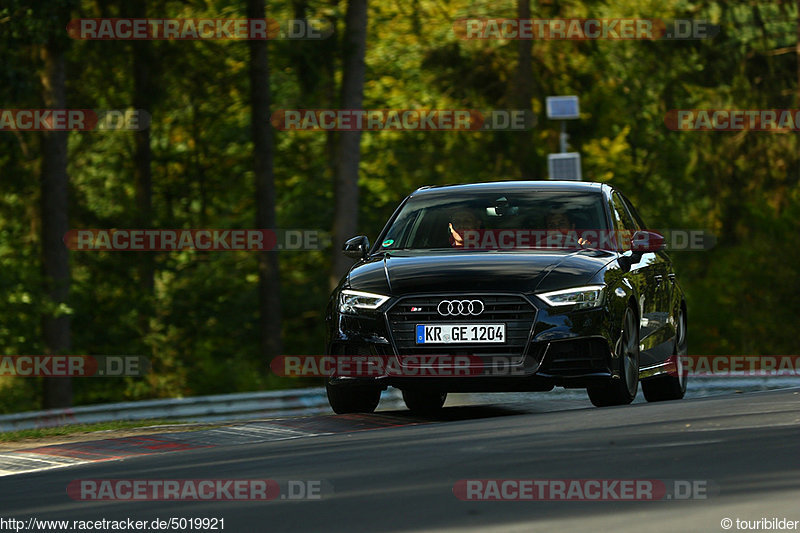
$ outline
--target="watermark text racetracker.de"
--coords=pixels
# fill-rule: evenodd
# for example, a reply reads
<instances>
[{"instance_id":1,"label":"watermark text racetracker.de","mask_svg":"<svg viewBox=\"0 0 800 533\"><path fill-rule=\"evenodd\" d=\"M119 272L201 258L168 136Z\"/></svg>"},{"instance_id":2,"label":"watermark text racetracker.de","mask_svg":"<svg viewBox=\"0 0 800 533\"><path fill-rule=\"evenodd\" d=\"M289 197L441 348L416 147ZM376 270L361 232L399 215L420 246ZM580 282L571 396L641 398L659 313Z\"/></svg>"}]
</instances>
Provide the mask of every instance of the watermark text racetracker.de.
<instances>
[{"instance_id":1,"label":"watermark text racetracker.de","mask_svg":"<svg viewBox=\"0 0 800 533\"><path fill-rule=\"evenodd\" d=\"M325 249L330 243L330 234L319 230L292 229L212 229L90 229L70 230L64 236L63 241L69 250L82 251L178 251L187 250L210 251L304 251Z\"/></svg>"},{"instance_id":2,"label":"watermark text racetracker.de","mask_svg":"<svg viewBox=\"0 0 800 533\"><path fill-rule=\"evenodd\" d=\"M536 123L536 116L532 111L521 109L501 109L485 111L471 109L282 109L274 111L269 122L277 129L283 131L447 131L451 132L474 131L522 131L532 129Z\"/></svg>"},{"instance_id":3,"label":"watermark text racetracker.de","mask_svg":"<svg viewBox=\"0 0 800 533\"><path fill-rule=\"evenodd\" d=\"M151 369L148 357L136 355L5 355L0 357L0 377L139 377L144 375Z\"/></svg>"},{"instance_id":4,"label":"watermark text racetracker.de","mask_svg":"<svg viewBox=\"0 0 800 533\"><path fill-rule=\"evenodd\" d=\"M525 376L524 369L511 357L493 357L491 363L485 363L480 357L472 355L414 355L392 356L382 355L282 355L271 359L270 368L274 374L283 377L419 377L442 378L464 378L480 376ZM463 326L464 331L469 326Z\"/></svg>"},{"instance_id":5,"label":"watermark text racetracker.de","mask_svg":"<svg viewBox=\"0 0 800 533\"><path fill-rule=\"evenodd\" d=\"M675 229L653 230L638 233L628 230L584 229L561 228L549 229L472 229L454 228L459 237L453 246L465 250L506 250L596 248L606 250L656 251L662 249L673 251L705 251L711 249L716 243L716 237L706 230L696 229ZM391 247L391 242L383 247Z\"/></svg>"},{"instance_id":6,"label":"watermark text racetracker.de","mask_svg":"<svg viewBox=\"0 0 800 533\"><path fill-rule=\"evenodd\" d=\"M719 33L719 26L703 20L681 19L669 20L642 18L576 18L542 19L486 18L465 18L454 21L453 30L456 36L461 39L495 40L499 39L512 40L692 40L712 38Z\"/></svg>"},{"instance_id":7,"label":"watermark text racetracker.de","mask_svg":"<svg viewBox=\"0 0 800 533\"><path fill-rule=\"evenodd\" d=\"M671 131L722 132L740 132L744 131L780 133L800 132L800 109L674 109L668 111L664 117L664 123Z\"/></svg>"},{"instance_id":8,"label":"watermark text racetracker.de","mask_svg":"<svg viewBox=\"0 0 800 533\"><path fill-rule=\"evenodd\" d=\"M696 377L723 378L758 377L800 377L800 355L685 355L680 357L684 372ZM677 365L668 370L671 375L677 375Z\"/></svg>"},{"instance_id":9,"label":"watermark text racetracker.de","mask_svg":"<svg viewBox=\"0 0 800 533\"><path fill-rule=\"evenodd\" d=\"M465 501L654 501L677 500L705 500L718 493L717 485L709 480L685 479L666 480L656 479L463 479L456 482L453 487L453 493L459 499Z\"/></svg>"},{"instance_id":10,"label":"watermark text racetracker.de","mask_svg":"<svg viewBox=\"0 0 800 533\"><path fill-rule=\"evenodd\" d=\"M237 501L308 500L319 500L333 493L333 484L324 480L284 480L262 479L76 479L68 484L66 491L71 499L81 501Z\"/></svg>"},{"instance_id":11,"label":"watermark text racetracker.de","mask_svg":"<svg viewBox=\"0 0 800 533\"><path fill-rule=\"evenodd\" d=\"M323 19L296 19L280 20L268 18L260 19L186 18L157 19L153 18L85 18L71 20L66 27L68 35L73 39L84 40L268 40L279 39L302 40L319 40L329 38L333 32L333 23Z\"/></svg>"},{"instance_id":12,"label":"watermark text racetracker.de","mask_svg":"<svg viewBox=\"0 0 800 533\"><path fill-rule=\"evenodd\" d=\"M103 110L81 109L31 109L0 109L0 131L140 131L149 128L151 121L151 116L147 111L136 109L119 109Z\"/></svg>"}]
</instances>

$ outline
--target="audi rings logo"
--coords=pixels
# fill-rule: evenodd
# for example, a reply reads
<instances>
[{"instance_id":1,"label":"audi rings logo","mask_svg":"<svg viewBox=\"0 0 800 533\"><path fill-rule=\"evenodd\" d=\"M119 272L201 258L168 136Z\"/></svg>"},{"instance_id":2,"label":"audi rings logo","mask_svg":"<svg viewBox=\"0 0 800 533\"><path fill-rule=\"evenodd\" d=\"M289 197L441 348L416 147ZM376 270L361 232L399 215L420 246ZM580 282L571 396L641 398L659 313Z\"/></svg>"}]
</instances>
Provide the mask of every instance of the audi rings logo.
<instances>
[{"instance_id":1,"label":"audi rings logo","mask_svg":"<svg viewBox=\"0 0 800 533\"><path fill-rule=\"evenodd\" d=\"M438 313L443 316L476 316L481 314L484 310L484 303L479 300L443 300L438 304L437 309Z\"/></svg>"}]
</instances>

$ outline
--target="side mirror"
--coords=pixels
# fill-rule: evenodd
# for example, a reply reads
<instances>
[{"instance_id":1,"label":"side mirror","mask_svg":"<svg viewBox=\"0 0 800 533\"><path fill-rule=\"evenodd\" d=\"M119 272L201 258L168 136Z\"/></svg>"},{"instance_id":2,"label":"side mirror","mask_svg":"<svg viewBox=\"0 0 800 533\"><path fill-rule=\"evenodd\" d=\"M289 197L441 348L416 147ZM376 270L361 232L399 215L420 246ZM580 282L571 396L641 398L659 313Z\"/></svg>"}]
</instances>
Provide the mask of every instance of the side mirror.
<instances>
[{"instance_id":1,"label":"side mirror","mask_svg":"<svg viewBox=\"0 0 800 533\"><path fill-rule=\"evenodd\" d=\"M343 253L347 256L356 259L362 259L366 258L369 248L369 241L367 237L362 235L362 236L353 237L345 242L343 248Z\"/></svg>"},{"instance_id":2,"label":"side mirror","mask_svg":"<svg viewBox=\"0 0 800 533\"><path fill-rule=\"evenodd\" d=\"M663 235L650 231L636 231L633 235L631 241L631 248L634 253L655 252L663 250L666 248Z\"/></svg>"}]
</instances>

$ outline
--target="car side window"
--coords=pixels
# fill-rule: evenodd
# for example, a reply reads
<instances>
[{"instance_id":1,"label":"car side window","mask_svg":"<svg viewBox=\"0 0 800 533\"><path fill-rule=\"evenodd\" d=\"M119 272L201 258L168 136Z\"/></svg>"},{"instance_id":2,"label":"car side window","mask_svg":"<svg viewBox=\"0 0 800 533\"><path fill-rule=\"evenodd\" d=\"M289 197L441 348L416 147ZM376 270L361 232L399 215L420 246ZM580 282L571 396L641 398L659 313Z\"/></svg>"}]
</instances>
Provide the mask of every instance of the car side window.
<instances>
[{"instance_id":1,"label":"car side window","mask_svg":"<svg viewBox=\"0 0 800 533\"><path fill-rule=\"evenodd\" d=\"M630 241L632 233L637 230L636 226L626 208L622 199L619 194L615 192L612 196L611 209L615 224L615 240L623 251L631 250L631 245Z\"/></svg>"},{"instance_id":2,"label":"car side window","mask_svg":"<svg viewBox=\"0 0 800 533\"><path fill-rule=\"evenodd\" d=\"M625 206L624 202L618 193L614 193L612 198L615 215L620 226L620 229L626 229L632 231L636 231L637 227Z\"/></svg>"},{"instance_id":3,"label":"car side window","mask_svg":"<svg viewBox=\"0 0 800 533\"><path fill-rule=\"evenodd\" d=\"M629 214L633 220L636 226L636 230L646 230L647 228L635 207L633 205L628 198L621 194L619 194Z\"/></svg>"}]
</instances>

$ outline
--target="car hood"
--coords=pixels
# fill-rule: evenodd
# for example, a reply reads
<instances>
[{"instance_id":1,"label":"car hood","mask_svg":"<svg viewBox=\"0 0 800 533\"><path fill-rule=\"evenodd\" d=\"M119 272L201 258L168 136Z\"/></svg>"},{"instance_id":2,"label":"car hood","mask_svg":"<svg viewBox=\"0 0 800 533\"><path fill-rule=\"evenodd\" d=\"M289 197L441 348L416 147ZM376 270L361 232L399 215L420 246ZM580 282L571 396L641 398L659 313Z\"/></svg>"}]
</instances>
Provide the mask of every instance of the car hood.
<instances>
[{"instance_id":1,"label":"car hood","mask_svg":"<svg viewBox=\"0 0 800 533\"><path fill-rule=\"evenodd\" d=\"M578 250L573 252L565 251L552 251L523 253L446 251L438 253L432 252L388 252L374 256L355 265L350 271L347 283L352 289L399 296L415 293L516 292L528 293L536 291L556 290L589 283L596 273L618 255L598 250Z\"/></svg>"}]
</instances>

